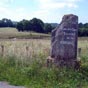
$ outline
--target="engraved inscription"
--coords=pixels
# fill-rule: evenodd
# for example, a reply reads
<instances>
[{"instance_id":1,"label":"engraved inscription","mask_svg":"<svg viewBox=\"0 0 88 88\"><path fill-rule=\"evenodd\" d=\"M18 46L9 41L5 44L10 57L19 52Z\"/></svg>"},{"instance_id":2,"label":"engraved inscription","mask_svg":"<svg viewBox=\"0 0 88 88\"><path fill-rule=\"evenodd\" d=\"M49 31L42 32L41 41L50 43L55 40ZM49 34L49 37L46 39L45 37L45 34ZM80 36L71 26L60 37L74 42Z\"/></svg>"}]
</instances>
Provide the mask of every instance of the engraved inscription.
<instances>
[{"instance_id":1,"label":"engraved inscription","mask_svg":"<svg viewBox=\"0 0 88 88\"><path fill-rule=\"evenodd\" d=\"M63 40L60 41L60 44L68 44L69 46L69 44L73 45L75 39L76 31L75 29L71 30L72 29L65 30L67 29L63 29L63 36L64 34Z\"/></svg>"}]
</instances>

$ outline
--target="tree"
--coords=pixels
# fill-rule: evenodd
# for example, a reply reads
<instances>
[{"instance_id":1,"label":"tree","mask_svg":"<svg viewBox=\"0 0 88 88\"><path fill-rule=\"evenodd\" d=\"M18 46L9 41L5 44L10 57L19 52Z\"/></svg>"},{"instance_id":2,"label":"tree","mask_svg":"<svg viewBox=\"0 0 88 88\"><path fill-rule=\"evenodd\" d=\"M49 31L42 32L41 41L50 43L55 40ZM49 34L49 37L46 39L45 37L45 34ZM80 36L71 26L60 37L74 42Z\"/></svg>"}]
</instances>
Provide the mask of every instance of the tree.
<instances>
[{"instance_id":1,"label":"tree","mask_svg":"<svg viewBox=\"0 0 88 88\"><path fill-rule=\"evenodd\" d=\"M18 22L17 25L17 27L16 27L20 33L21 30L22 32L23 30L23 26L22 22Z\"/></svg>"},{"instance_id":2,"label":"tree","mask_svg":"<svg viewBox=\"0 0 88 88\"><path fill-rule=\"evenodd\" d=\"M8 27L13 27L13 23L9 18L7 21Z\"/></svg>"},{"instance_id":3,"label":"tree","mask_svg":"<svg viewBox=\"0 0 88 88\"><path fill-rule=\"evenodd\" d=\"M13 27L13 24L11 20L6 18L3 18L2 21L2 27Z\"/></svg>"},{"instance_id":4,"label":"tree","mask_svg":"<svg viewBox=\"0 0 88 88\"><path fill-rule=\"evenodd\" d=\"M79 28L83 28L84 25L81 23L79 23Z\"/></svg>"},{"instance_id":5,"label":"tree","mask_svg":"<svg viewBox=\"0 0 88 88\"><path fill-rule=\"evenodd\" d=\"M48 33L52 31L53 27L52 28L51 24L47 23L45 23L44 28L45 33Z\"/></svg>"},{"instance_id":6,"label":"tree","mask_svg":"<svg viewBox=\"0 0 88 88\"><path fill-rule=\"evenodd\" d=\"M32 29L32 25L30 21L23 19L23 20L17 23L17 27L15 27L19 30L17 31L31 31Z\"/></svg>"},{"instance_id":7,"label":"tree","mask_svg":"<svg viewBox=\"0 0 88 88\"><path fill-rule=\"evenodd\" d=\"M29 21L24 19L21 21L21 22L23 26L22 30L23 28L23 31L29 31Z\"/></svg>"},{"instance_id":8,"label":"tree","mask_svg":"<svg viewBox=\"0 0 88 88\"><path fill-rule=\"evenodd\" d=\"M44 31L44 24L42 20L36 18L32 18L34 19L30 20L31 26L32 24L32 29L31 30L36 32L43 33Z\"/></svg>"},{"instance_id":9,"label":"tree","mask_svg":"<svg viewBox=\"0 0 88 88\"><path fill-rule=\"evenodd\" d=\"M85 23L84 26L86 28L88 28L88 23Z\"/></svg>"},{"instance_id":10,"label":"tree","mask_svg":"<svg viewBox=\"0 0 88 88\"><path fill-rule=\"evenodd\" d=\"M3 23L1 19L0 22L0 27L3 27Z\"/></svg>"}]
</instances>

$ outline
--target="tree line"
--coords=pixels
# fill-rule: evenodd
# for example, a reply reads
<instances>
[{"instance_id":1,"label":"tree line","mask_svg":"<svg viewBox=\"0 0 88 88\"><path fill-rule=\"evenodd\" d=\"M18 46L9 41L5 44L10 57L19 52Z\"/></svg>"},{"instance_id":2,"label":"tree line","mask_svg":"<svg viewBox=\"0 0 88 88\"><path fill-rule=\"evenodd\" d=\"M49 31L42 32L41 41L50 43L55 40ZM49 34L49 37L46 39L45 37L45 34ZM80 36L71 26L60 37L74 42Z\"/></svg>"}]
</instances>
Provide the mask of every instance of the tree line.
<instances>
[{"instance_id":1,"label":"tree line","mask_svg":"<svg viewBox=\"0 0 88 88\"><path fill-rule=\"evenodd\" d=\"M27 20L23 19L22 21L18 22L11 21L10 19L4 18L1 20L0 21L0 27L13 27L18 28L16 29L20 32L28 31L26 32L32 31L40 33L49 33L59 24L51 23L45 23L40 19L36 18L30 19L32 20ZM82 24L84 23L79 23L78 37L79 36L88 36L88 23Z\"/></svg>"},{"instance_id":2,"label":"tree line","mask_svg":"<svg viewBox=\"0 0 88 88\"><path fill-rule=\"evenodd\" d=\"M36 18L33 18L33 19L29 21L27 20L23 20L19 22L18 21L17 27L18 31L32 31L42 33L50 33L58 24L55 25L54 23L45 23L41 20ZM80 23L79 22L78 27L79 25L78 36L82 37L80 36L88 36L88 23L82 24L84 23Z\"/></svg>"},{"instance_id":3,"label":"tree line","mask_svg":"<svg viewBox=\"0 0 88 88\"><path fill-rule=\"evenodd\" d=\"M40 33L47 33L51 32L54 28L50 23L45 23L41 20L36 18L34 18L30 20L25 20L25 19L19 22L18 21L17 27L18 31L32 31Z\"/></svg>"},{"instance_id":4,"label":"tree line","mask_svg":"<svg viewBox=\"0 0 88 88\"><path fill-rule=\"evenodd\" d=\"M84 23L79 23L79 24L78 36L88 36L88 23L82 24Z\"/></svg>"},{"instance_id":5,"label":"tree line","mask_svg":"<svg viewBox=\"0 0 88 88\"><path fill-rule=\"evenodd\" d=\"M1 20L0 21L0 27L16 27L16 23L15 25L14 22L13 23L10 19L4 18Z\"/></svg>"}]
</instances>

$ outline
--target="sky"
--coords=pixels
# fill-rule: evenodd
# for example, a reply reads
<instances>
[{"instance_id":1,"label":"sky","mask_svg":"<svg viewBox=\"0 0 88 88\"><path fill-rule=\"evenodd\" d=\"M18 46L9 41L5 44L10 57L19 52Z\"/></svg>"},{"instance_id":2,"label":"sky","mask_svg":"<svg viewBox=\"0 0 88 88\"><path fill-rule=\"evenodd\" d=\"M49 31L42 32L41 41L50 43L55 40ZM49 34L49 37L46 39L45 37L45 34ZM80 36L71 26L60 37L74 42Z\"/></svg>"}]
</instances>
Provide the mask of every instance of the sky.
<instances>
[{"instance_id":1,"label":"sky","mask_svg":"<svg viewBox=\"0 0 88 88\"><path fill-rule=\"evenodd\" d=\"M61 19L62 19L63 15L68 14L74 14L78 16L79 18L79 22L85 23L88 22L88 0L0 0L0 19L5 18L12 19L10 20L17 21L22 21L20 20L25 19L29 20L36 17L37 18L41 19L43 22L50 23L60 23Z\"/></svg>"}]
</instances>

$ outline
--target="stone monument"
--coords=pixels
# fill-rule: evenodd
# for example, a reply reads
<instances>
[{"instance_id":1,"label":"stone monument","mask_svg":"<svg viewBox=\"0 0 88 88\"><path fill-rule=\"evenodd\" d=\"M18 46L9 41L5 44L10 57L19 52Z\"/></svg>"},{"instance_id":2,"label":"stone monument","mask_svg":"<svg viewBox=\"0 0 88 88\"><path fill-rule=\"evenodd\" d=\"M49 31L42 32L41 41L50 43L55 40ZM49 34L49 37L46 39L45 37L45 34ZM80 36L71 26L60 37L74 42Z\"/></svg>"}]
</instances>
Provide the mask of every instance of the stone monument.
<instances>
[{"instance_id":1,"label":"stone monument","mask_svg":"<svg viewBox=\"0 0 88 88\"><path fill-rule=\"evenodd\" d=\"M71 67L75 67L77 62L77 49L78 33L78 16L71 14L67 14L69 15L64 15L60 24L52 31L51 48L51 58L52 58L54 59L54 63L56 64L56 66L64 67L62 66Z\"/></svg>"}]
</instances>

